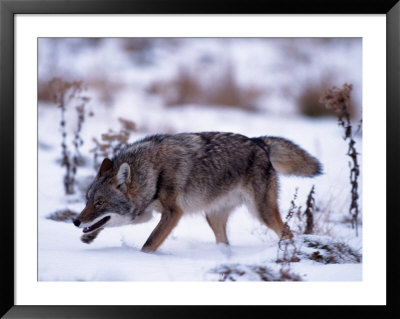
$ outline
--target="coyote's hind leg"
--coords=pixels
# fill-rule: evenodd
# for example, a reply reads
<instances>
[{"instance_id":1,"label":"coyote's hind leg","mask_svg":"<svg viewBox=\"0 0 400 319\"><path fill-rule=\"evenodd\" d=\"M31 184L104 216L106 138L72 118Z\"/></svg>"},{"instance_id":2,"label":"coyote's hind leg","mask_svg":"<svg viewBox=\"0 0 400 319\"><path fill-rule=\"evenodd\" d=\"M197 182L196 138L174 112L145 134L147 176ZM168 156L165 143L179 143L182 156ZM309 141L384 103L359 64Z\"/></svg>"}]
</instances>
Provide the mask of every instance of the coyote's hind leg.
<instances>
[{"instance_id":1,"label":"coyote's hind leg","mask_svg":"<svg viewBox=\"0 0 400 319\"><path fill-rule=\"evenodd\" d=\"M259 191L254 191L254 198L253 209L255 209L257 215L263 223L264 223L270 228L278 235L280 239L288 239L293 237L293 236L289 229L286 228L281 218L279 210L278 203L277 183L275 178L272 176L262 188L260 184L255 185L254 189Z\"/></svg>"}]
</instances>

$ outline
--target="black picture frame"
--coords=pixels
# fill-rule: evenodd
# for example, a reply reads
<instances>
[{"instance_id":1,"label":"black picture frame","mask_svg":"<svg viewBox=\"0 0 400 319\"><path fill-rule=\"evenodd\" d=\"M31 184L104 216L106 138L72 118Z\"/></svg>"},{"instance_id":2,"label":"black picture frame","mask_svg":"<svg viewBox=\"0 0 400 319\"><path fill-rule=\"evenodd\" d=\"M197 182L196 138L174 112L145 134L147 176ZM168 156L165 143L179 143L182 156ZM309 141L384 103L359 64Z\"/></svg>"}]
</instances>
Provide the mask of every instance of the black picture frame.
<instances>
[{"instance_id":1,"label":"black picture frame","mask_svg":"<svg viewBox=\"0 0 400 319\"><path fill-rule=\"evenodd\" d=\"M399 152L400 120L400 67L399 63L400 51L400 0L315 0L255 1L249 0L238 3L229 1L139 0L41 0L0 0L1 45L0 102L0 180L2 185L1 198L2 207L1 220L1 283L0 314L6 318L151 318L179 317L192 318L211 316L225 317L254 315L254 311L259 311L265 315L308 317L318 312L345 318L366 315L383 318L400 317L399 313L397 289L399 282L399 276L395 264L398 240L396 233L398 215L395 196L397 191L396 187L399 174L397 166L400 161ZM129 14L284 14L385 14L387 23L386 35L387 45L387 102L386 109L387 139L386 168L387 186L387 306L318 306L310 309L310 306L268 306L238 306L234 307L218 306L16 306L14 302L14 188L15 184L14 176L14 18L16 14ZM384 106L376 106L378 111Z\"/></svg>"}]
</instances>

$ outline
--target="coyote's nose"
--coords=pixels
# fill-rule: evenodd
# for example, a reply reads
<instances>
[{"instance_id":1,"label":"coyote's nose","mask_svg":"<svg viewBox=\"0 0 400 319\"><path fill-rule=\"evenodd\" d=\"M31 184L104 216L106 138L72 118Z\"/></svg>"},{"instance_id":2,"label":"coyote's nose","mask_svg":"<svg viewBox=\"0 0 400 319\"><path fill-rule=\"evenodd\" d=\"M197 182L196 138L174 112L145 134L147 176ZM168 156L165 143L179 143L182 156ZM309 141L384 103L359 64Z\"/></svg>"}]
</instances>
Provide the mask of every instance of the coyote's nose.
<instances>
[{"instance_id":1,"label":"coyote's nose","mask_svg":"<svg viewBox=\"0 0 400 319\"><path fill-rule=\"evenodd\" d=\"M74 225L78 227L79 227L79 226L81 223L81 221L77 219L76 218L73 222Z\"/></svg>"}]
</instances>

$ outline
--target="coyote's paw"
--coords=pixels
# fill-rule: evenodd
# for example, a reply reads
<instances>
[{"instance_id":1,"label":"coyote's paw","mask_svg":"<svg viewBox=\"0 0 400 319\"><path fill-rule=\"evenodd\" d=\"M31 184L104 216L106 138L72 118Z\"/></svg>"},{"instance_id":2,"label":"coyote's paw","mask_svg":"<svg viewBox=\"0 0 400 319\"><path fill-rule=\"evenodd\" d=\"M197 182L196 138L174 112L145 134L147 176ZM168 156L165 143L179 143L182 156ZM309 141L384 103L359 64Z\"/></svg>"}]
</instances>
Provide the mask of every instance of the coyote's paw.
<instances>
[{"instance_id":1,"label":"coyote's paw","mask_svg":"<svg viewBox=\"0 0 400 319\"><path fill-rule=\"evenodd\" d=\"M81 237L81 241L84 243L89 244L93 242L93 241L103 229L104 228L101 228L91 233L82 235Z\"/></svg>"},{"instance_id":2,"label":"coyote's paw","mask_svg":"<svg viewBox=\"0 0 400 319\"><path fill-rule=\"evenodd\" d=\"M280 239L281 241L291 239L294 237L293 233L291 231L288 227L285 227L281 234Z\"/></svg>"},{"instance_id":3,"label":"coyote's paw","mask_svg":"<svg viewBox=\"0 0 400 319\"><path fill-rule=\"evenodd\" d=\"M82 235L81 237L81 241L84 243L88 244L92 243L92 241L97 237L90 235Z\"/></svg>"},{"instance_id":4,"label":"coyote's paw","mask_svg":"<svg viewBox=\"0 0 400 319\"><path fill-rule=\"evenodd\" d=\"M232 252L231 247L229 244L223 243L217 243L218 250L226 257L229 258L232 256Z\"/></svg>"}]
</instances>

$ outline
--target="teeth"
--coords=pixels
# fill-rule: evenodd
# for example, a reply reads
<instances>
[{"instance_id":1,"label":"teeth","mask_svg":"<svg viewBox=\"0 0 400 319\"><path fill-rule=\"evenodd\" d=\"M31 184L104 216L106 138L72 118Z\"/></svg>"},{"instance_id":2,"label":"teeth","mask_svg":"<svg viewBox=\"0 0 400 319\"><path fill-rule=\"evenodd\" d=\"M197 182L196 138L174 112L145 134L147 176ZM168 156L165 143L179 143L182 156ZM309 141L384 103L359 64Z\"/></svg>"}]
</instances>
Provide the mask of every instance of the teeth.
<instances>
[{"instance_id":1,"label":"teeth","mask_svg":"<svg viewBox=\"0 0 400 319\"><path fill-rule=\"evenodd\" d=\"M104 225L110 218L110 216L107 216L105 217L99 221L98 221L92 225L87 227L84 227L83 230L84 233L92 232L94 230Z\"/></svg>"}]
</instances>

